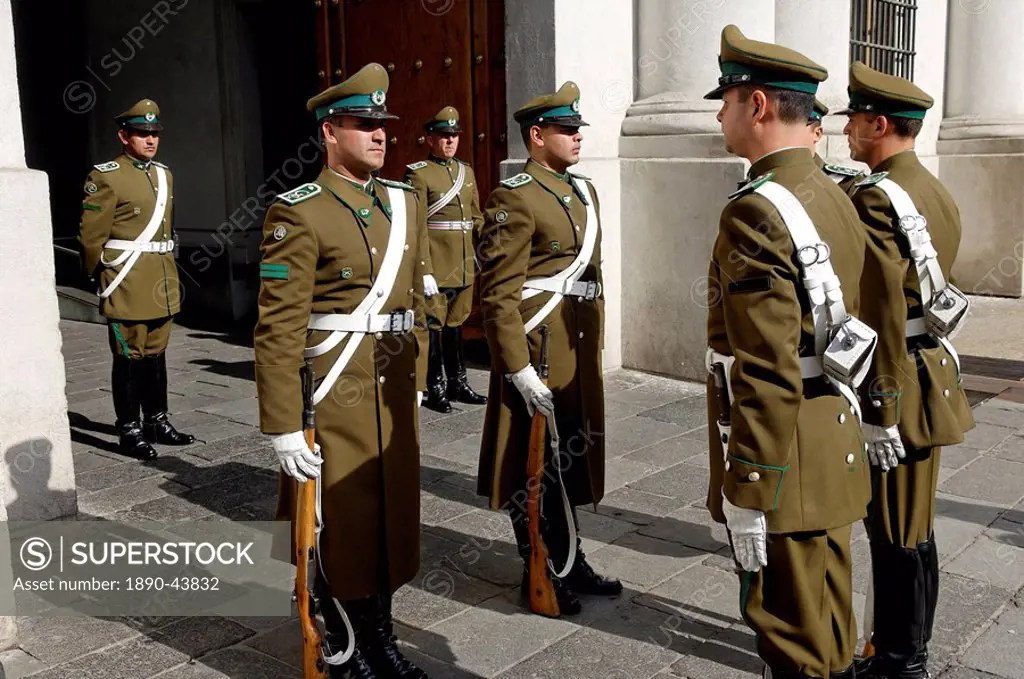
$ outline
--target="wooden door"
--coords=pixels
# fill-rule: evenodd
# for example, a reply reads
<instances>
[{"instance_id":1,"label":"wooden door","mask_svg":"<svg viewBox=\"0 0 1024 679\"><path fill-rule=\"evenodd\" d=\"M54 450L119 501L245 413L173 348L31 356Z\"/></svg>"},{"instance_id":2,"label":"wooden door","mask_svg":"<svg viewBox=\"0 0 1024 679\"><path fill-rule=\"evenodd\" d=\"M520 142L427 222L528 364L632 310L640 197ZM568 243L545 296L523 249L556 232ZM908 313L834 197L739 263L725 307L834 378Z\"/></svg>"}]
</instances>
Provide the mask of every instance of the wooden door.
<instances>
[{"instance_id":1,"label":"wooden door","mask_svg":"<svg viewBox=\"0 0 1024 679\"><path fill-rule=\"evenodd\" d=\"M377 62L388 68L390 79L387 107L401 119L389 122L386 163L380 174L387 178L402 179L407 164L424 159L427 153L422 125L446 104L458 108L463 129L458 156L474 166L483 202L499 178L499 163L506 158L504 50L504 0L318 0L317 49L321 89L341 81L369 62Z\"/></svg>"}]
</instances>

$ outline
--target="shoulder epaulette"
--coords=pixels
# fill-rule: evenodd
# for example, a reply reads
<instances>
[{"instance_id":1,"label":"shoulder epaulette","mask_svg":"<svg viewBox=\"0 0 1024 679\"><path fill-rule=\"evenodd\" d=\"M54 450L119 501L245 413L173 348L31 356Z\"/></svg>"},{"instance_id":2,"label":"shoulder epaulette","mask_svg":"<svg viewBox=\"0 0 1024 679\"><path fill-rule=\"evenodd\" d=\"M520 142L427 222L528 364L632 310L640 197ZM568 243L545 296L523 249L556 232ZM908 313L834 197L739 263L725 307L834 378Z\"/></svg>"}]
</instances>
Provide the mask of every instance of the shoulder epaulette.
<instances>
[{"instance_id":1,"label":"shoulder epaulette","mask_svg":"<svg viewBox=\"0 0 1024 679\"><path fill-rule=\"evenodd\" d=\"M395 181L381 178L377 177L377 181L387 186L393 187L409 191L416 191L412 185L402 182Z\"/></svg>"},{"instance_id":2,"label":"shoulder epaulette","mask_svg":"<svg viewBox=\"0 0 1024 679\"><path fill-rule=\"evenodd\" d=\"M290 205L294 205L309 199L321 193L322 189L317 183L307 183L277 197L279 200Z\"/></svg>"},{"instance_id":3,"label":"shoulder epaulette","mask_svg":"<svg viewBox=\"0 0 1024 679\"><path fill-rule=\"evenodd\" d=\"M420 162L415 162L407 165L407 168L414 171L426 167L428 163L425 161L418 161Z\"/></svg>"},{"instance_id":4,"label":"shoulder epaulette","mask_svg":"<svg viewBox=\"0 0 1024 679\"><path fill-rule=\"evenodd\" d=\"M876 184L883 179L887 177L888 173L887 171L872 174L855 183L855 187L870 186Z\"/></svg>"},{"instance_id":5,"label":"shoulder epaulette","mask_svg":"<svg viewBox=\"0 0 1024 679\"><path fill-rule=\"evenodd\" d=\"M165 169L169 169L167 165L157 161L153 160L154 161L150 161L155 165Z\"/></svg>"},{"instance_id":6,"label":"shoulder epaulette","mask_svg":"<svg viewBox=\"0 0 1024 679\"><path fill-rule=\"evenodd\" d=\"M113 171L119 169L120 165L115 161L110 161L110 162L94 165L94 168L99 171L104 173Z\"/></svg>"},{"instance_id":7,"label":"shoulder epaulette","mask_svg":"<svg viewBox=\"0 0 1024 679\"><path fill-rule=\"evenodd\" d=\"M572 177L576 178L589 181L591 180L591 178L580 173L571 172L569 173Z\"/></svg>"},{"instance_id":8,"label":"shoulder epaulette","mask_svg":"<svg viewBox=\"0 0 1024 679\"><path fill-rule=\"evenodd\" d=\"M823 169L829 173L852 177L860 176L866 173L856 168L832 164L826 164Z\"/></svg>"},{"instance_id":9,"label":"shoulder epaulette","mask_svg":"<svg viewBox=\"0 0 1024 679\"><path fill-rule=\"evenodd\" d=\"M752 180L729 195L727 198L731 200L739 196L752 191L774 177L774 172L768 172Z\"/></svg>"},{"instance_id":10,"label":"shoulder epaulette","mask_svg":"<svg viewBox=\"0 0 1024 679\"><path fill-rule=\"evenodd\" d=\"M521 173L500 182L504 186L511 189L526 185L533 180L532 176L526 173Z\"/></svg>"}]
</instances>

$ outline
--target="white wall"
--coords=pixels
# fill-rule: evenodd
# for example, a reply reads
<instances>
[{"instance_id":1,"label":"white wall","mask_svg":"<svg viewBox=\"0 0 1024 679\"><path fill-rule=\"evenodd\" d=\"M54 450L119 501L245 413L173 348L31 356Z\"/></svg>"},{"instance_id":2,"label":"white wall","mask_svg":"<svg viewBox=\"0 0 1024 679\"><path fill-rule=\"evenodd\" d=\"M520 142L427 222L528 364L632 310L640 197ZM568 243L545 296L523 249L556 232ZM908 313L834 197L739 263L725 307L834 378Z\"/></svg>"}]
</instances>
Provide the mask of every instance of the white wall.
<instances>
[{"instance_id":1,"label":"white wall","mask_svg":"<svg viewBox=\"0 0 1024 679\"><path fill-rule=\"evenodd\" d=\"M940 124L944 116L944 108L947 20L947 0L919 0L918 6L916 30L916 52L913 82L935 99L935 104L926 114L924 126L917 140L917 151L931 171L938 174L937 160L928 156L935 156Z\"/></svg>"}]
</instances>

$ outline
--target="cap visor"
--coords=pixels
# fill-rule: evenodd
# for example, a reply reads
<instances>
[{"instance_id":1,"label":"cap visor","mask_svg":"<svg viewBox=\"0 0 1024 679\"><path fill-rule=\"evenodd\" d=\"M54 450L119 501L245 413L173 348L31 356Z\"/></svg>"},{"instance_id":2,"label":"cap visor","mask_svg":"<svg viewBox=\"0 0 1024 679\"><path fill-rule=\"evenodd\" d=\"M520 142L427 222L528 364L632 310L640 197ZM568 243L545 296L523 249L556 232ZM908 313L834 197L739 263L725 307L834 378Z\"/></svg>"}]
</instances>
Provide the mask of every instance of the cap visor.
<instances>
[{"instance_id":1,"label":"cap visor","mask_svg":"<svg viewBox=\"0 0 1024 679\"><path fill-rule=\"evenodd\" d=\"M833 112L831 115L849 115L859 112L855 110L850 108L845 108L845 109Z\"/></svg>"},{"instance_id":2,"label":"cap visor","mask_svg":"<svg viewBox=\"0 0 1024 679\"><path fill-rule=\"evenodd\" d=\"M534 124L544 124L557 125L565 127L580 128L578 127L590 126L582 118L578 116L573 117L557 118L549 118Z\"/></svg>"},{"instance_id":3,"label":"cap visor","mask_svg":"<svg viewBox=\"0 0 1024 679\"><path fill-rule=\"evenodd\" d=\"M374 111L352 111L340 112L341 111L335 113L335 115L378 120L399 119L399 116L393 114L388 112Z\"/></svg>"},{"instance_id":4,"label":"cap visor","mask_svg":"<svg viewBox=\"0 0 1024 679\"><path fill-rule=\"evenodd\" d=\"M139 123L137 124L127 124L124 126L128 129L133 129L141 131L162 131L163 127L161 123Z\"/></svg>"},{"instance_id":5,"label":"cap visor","mask_svg":"<svg viewBox=\"0 0 1024 679\"><path fill-rule=\"evenodd\" d=\"M724 91L731 87L736 85L725 85L717 87L706 94L703 97L704 100L721 100L723 95Z\"/></svg>"}]
</instances>

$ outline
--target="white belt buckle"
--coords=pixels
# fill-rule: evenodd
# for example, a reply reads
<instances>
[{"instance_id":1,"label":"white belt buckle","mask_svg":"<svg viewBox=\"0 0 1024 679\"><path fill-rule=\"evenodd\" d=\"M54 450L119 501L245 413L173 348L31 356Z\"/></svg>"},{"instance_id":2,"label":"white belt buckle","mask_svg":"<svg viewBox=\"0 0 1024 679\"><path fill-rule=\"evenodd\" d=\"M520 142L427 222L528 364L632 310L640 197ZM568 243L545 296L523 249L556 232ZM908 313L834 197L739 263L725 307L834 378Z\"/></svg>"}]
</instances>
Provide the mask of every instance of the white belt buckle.
<instances>
[{"instance_id":1,"label":"white belt buckle","mask_svg":"<svg viewBox=\"0 0 1024 679\"><path fill-rule=\"evenodd\" d=\"M390 313L389 316L390 317L388 331L393 334L402 335L406 334L413 329L414 321L414 312L411 310L398 310Z\"/></svg>"},{"instance_id":2,"label":"white belt buckle","mask_svg":"<svg viewBox=\"0 0 1024 679\"><path fill-rule=\"evenodd\" d=\"M595 300L600 294L600 286L598 282L594 281L590 281L586 283L586 291L583 297L589 301Z\"/></svg>"}]
</instances>

